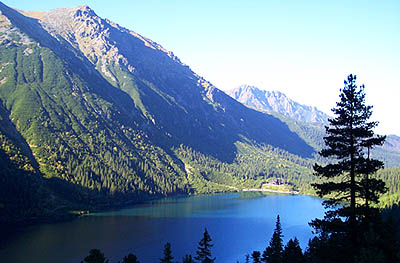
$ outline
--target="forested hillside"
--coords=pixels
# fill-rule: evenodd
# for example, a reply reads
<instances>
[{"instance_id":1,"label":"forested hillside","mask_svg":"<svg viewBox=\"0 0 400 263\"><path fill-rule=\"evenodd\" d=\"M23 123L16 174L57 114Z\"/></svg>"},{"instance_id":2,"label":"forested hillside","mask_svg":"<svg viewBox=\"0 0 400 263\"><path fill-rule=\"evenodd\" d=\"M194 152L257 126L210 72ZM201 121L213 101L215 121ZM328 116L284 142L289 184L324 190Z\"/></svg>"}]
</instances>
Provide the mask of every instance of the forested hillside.
<instances>
[{"instance_id":1,"label":"forested hillside","mask_svg":"<svg viewBox=\"0 0 400 263\"><path fill-rule=\"evenodd\" d=\"M21 184L14 201L9 199L10 191L3 195L1 209L7 210L2 220L11 221L19 215L24 192L32 195L32 201L27 201L26 207L32 206L38 217L46 217L48 211L62 207L61 211L88 210L119 206L162 195L233 190L228 185L240 184L238 179L245 178L247 185L254 185L256 180L279 176L287 177L289 173L285 167L299 175L304 169L308 170L310 166L307 158L312 158L315 150L276 117L249 109L229 97L193 72L170 52L153 42L108 20L101 19L87 6L49 11L22 14L0 3L2 14L0 18L0 81L2 158L4 189L14 182L25 181L14 175L15 168L21 174L31 173L32 183ZM211 168L205 173L203 167L189 172L185 166L200 156L214 162L219 166L237 167L228 171ZM253 151L272 159L264 164L257 162L257 170L247 171L243 168L237 168L240 162L251 162ZM49 200L49 208L41 210L33 207L36 200L38 204ZM16 165L15 153L20 156ZM224 182L229 176L233 182ZM33 189L40 189L35 195ZM241 149L251 147L251 151ZM289 159L281 162L282 157Z\"/></svg>"}]
</instances>

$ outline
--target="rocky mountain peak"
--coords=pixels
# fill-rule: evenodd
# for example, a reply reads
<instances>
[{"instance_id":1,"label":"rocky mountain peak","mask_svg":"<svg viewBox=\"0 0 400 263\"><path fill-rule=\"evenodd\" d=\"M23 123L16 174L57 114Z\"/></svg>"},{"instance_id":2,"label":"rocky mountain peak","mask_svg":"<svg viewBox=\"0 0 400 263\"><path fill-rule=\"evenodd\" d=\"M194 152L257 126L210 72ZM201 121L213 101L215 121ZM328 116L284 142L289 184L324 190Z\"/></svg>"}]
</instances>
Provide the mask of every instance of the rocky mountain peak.
<instances>
[{"instance_id":1,"label":"rocky mountain peak","mask_svg":"<svg viewBox=\"0 0 400 263\"><path fill-rule=\"evenodd\" d=\"M110 33L113 29L121 29L117 24L103 19L96 14L93 9L86 5L76 6L78 7L66 8L59 8L44 12L23 12L24 15L38 19L44 29L57 38L62 38L68 42L71 46L81 51L83 55L87 57L92 63L100 68L102 73L111 80L115 82L115 78L107 68L110 63L123 64L130 72L134 72L134 67L130 65L129 61L124 55L120 54L119 49L113 40L111 40Z\"/></svg>"},{"instance_id":2,"label":"rocky mountain peak","mask_svg":"<svg viewBox=\"0 0 400 263\"><path fill-rule=\"evenodd\" d=\"M109 68L109 65L114 64L123 66L128 72L133 73L138 63L144 63L136 58L145 56L142 52L143 48L149 48L167 56L180 64L182 64L178 58L171 52L165 49L160 45L142 36L135 32L122 27L112 21L99 17L87 4L70 8L61 8L43 12L21 12L25 15L38 19L44 29L57 38L62 38L68 42L71 46L79 50L90 61L96 66L103 75L113 82L117 82L117 79Z\"/></svg>"},{"instance_id":3,"label":"rocky mountain peak","mask_svg":"<svg viewBox=\"0 0 400 263\"><path fill-rule=\"evenodd\" d=\"M91 9L88 5L81 5L79 6L78 6L70 8L71 9L75 9L76 11L77 16L78 16L83 13L85 15L97 16L94 11L95 10Z\"/></svg>"},{"instance_id":4,"label":"rocky mountain peak","mask_svg":"<svg viewBox=\"0 0 400 263\"><path fill-rule=\"evenodd\" d=\"M246 105L257 109L277 112L286 116L305 122L326 124L329 116L314 107L303 105L292 100L283 93L279 91L269 91L261 90L254 86L247 85L243 85L227 92L231 97Z\"/></svg>"}]
</instances>

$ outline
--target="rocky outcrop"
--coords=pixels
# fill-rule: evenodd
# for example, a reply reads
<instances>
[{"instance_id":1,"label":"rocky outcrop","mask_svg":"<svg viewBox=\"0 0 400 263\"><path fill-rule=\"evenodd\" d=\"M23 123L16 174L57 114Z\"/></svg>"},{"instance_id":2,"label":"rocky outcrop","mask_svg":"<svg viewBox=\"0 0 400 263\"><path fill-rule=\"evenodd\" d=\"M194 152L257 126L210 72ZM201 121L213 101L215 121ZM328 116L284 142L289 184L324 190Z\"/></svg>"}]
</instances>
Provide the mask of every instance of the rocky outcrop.
<instances>
[{"instance_id":1,"label":"rocky outcrop","mask_svg":"<svg viewBox=\"0 0 400 263\"><path fill-rule=\"evenodd\" d=\"M328 124L328 120L329 116L321 111L314 107L303 105L292 100L282 93L278 91L269 91L261 90L256 87L247 85L243 85L228 92L231 97L246 105L257 109L276 112L303 122Z\"/></svg>"},{"instance_id":2,"label":"rocky outcrop","mask_svg":"<svg viewBox=\"0 0 400 263\"><path fill-rule=\"evenodd\" d=\"M395 152L400 153L400 137L395 135L388 135L384 144L382 147L384 149L391 152Z\"/></svg>"}]
</instances>

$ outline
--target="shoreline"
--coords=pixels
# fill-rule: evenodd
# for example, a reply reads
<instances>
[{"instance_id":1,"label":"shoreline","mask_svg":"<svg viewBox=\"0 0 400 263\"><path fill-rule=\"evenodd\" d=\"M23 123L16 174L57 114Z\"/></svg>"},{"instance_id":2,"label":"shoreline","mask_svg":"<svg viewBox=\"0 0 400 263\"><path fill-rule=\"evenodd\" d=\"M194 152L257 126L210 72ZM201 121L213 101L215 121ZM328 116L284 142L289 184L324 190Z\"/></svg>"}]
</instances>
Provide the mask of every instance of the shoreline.
<instances>
[{"instance_id":1,"label":"shoreline","mask_svg":"<svg viewBox=\"0 0 400 263\"><path fill-rule=\"evenodd\" d=\"M298 195L301 193L298 191L287 191L281 190L265 189L249 188L251 189L244 188L246 189L242 189L241 192L268 192L273 193L290 194Z\"/></svg>"},{"instance_id":2,"label":"shoreline","mask_svg":"<svg viewBox=\"0 0 400 263\"><path fill-rule=\"evenodd\" d=\"M62 222L71 221L83 216L87 216L95 213L104 212L123 209L128 208L133 206L150 202L164 198L173 197L179 197L190 196L214 194L222 193L226 193L257 192L262 192L280 194L291 194L298 195L302 193L295 191L289 191L268 189L248 188L244 188L242 189L232 186L223 185L229 188L229 190L223 191L219 191L204 193L199 193L195 194L191 193L185 194L180 193L164 196L154 196L147 199L143 199L120 203L113 206L100 207L96 207L90 210L69 210L68 212L46 216L41 216L34 218L27 218L13 222L2 222L4 226L10 227L13 229L24 229L24 228L42 224L52 224Z\"/></svg>"}]
</instances>

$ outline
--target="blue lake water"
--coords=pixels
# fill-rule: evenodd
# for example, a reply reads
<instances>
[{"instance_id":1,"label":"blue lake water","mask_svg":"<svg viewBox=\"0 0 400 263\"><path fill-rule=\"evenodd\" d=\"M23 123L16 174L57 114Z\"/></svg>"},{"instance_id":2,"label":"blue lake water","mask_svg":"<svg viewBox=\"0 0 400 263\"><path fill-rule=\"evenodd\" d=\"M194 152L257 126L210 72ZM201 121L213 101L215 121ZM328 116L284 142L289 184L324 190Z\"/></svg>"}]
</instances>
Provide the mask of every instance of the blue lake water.
<instances>
[{"instance_id":1,"label":"blue lake water","mask_svg":"<svg viewBox=\"0 0 400 263\"><path fill-rule=\"evenodd\" d=\"M280 215L284 238L284 243L296 236L299 240L303 250L307 245L308 241L312 234L312 229L307 225L313 218L323 218L324 209L321 204L322 200L314 197L299 195L282 195L254 193L241 193L239 194L224 194L208 195L174 198L168 198L150 202L126 209L87 216L68 222L53 224L47 224L31 227L9 239L0 249L0 261L4 263L41 262L78 263L87 255L90 249L97 248L102 250L111 263L116 263L129 253L135 254L141 263L158 262L162 255L164 244L170 242L174 259L180 262L185 254L195 255L198 242L201 238L206 227L214 243L212 253L217 262L245 262L245 256L255 250L263 251L268 244L275 226L276 216Z\"/></svg>"}]
</instances>

